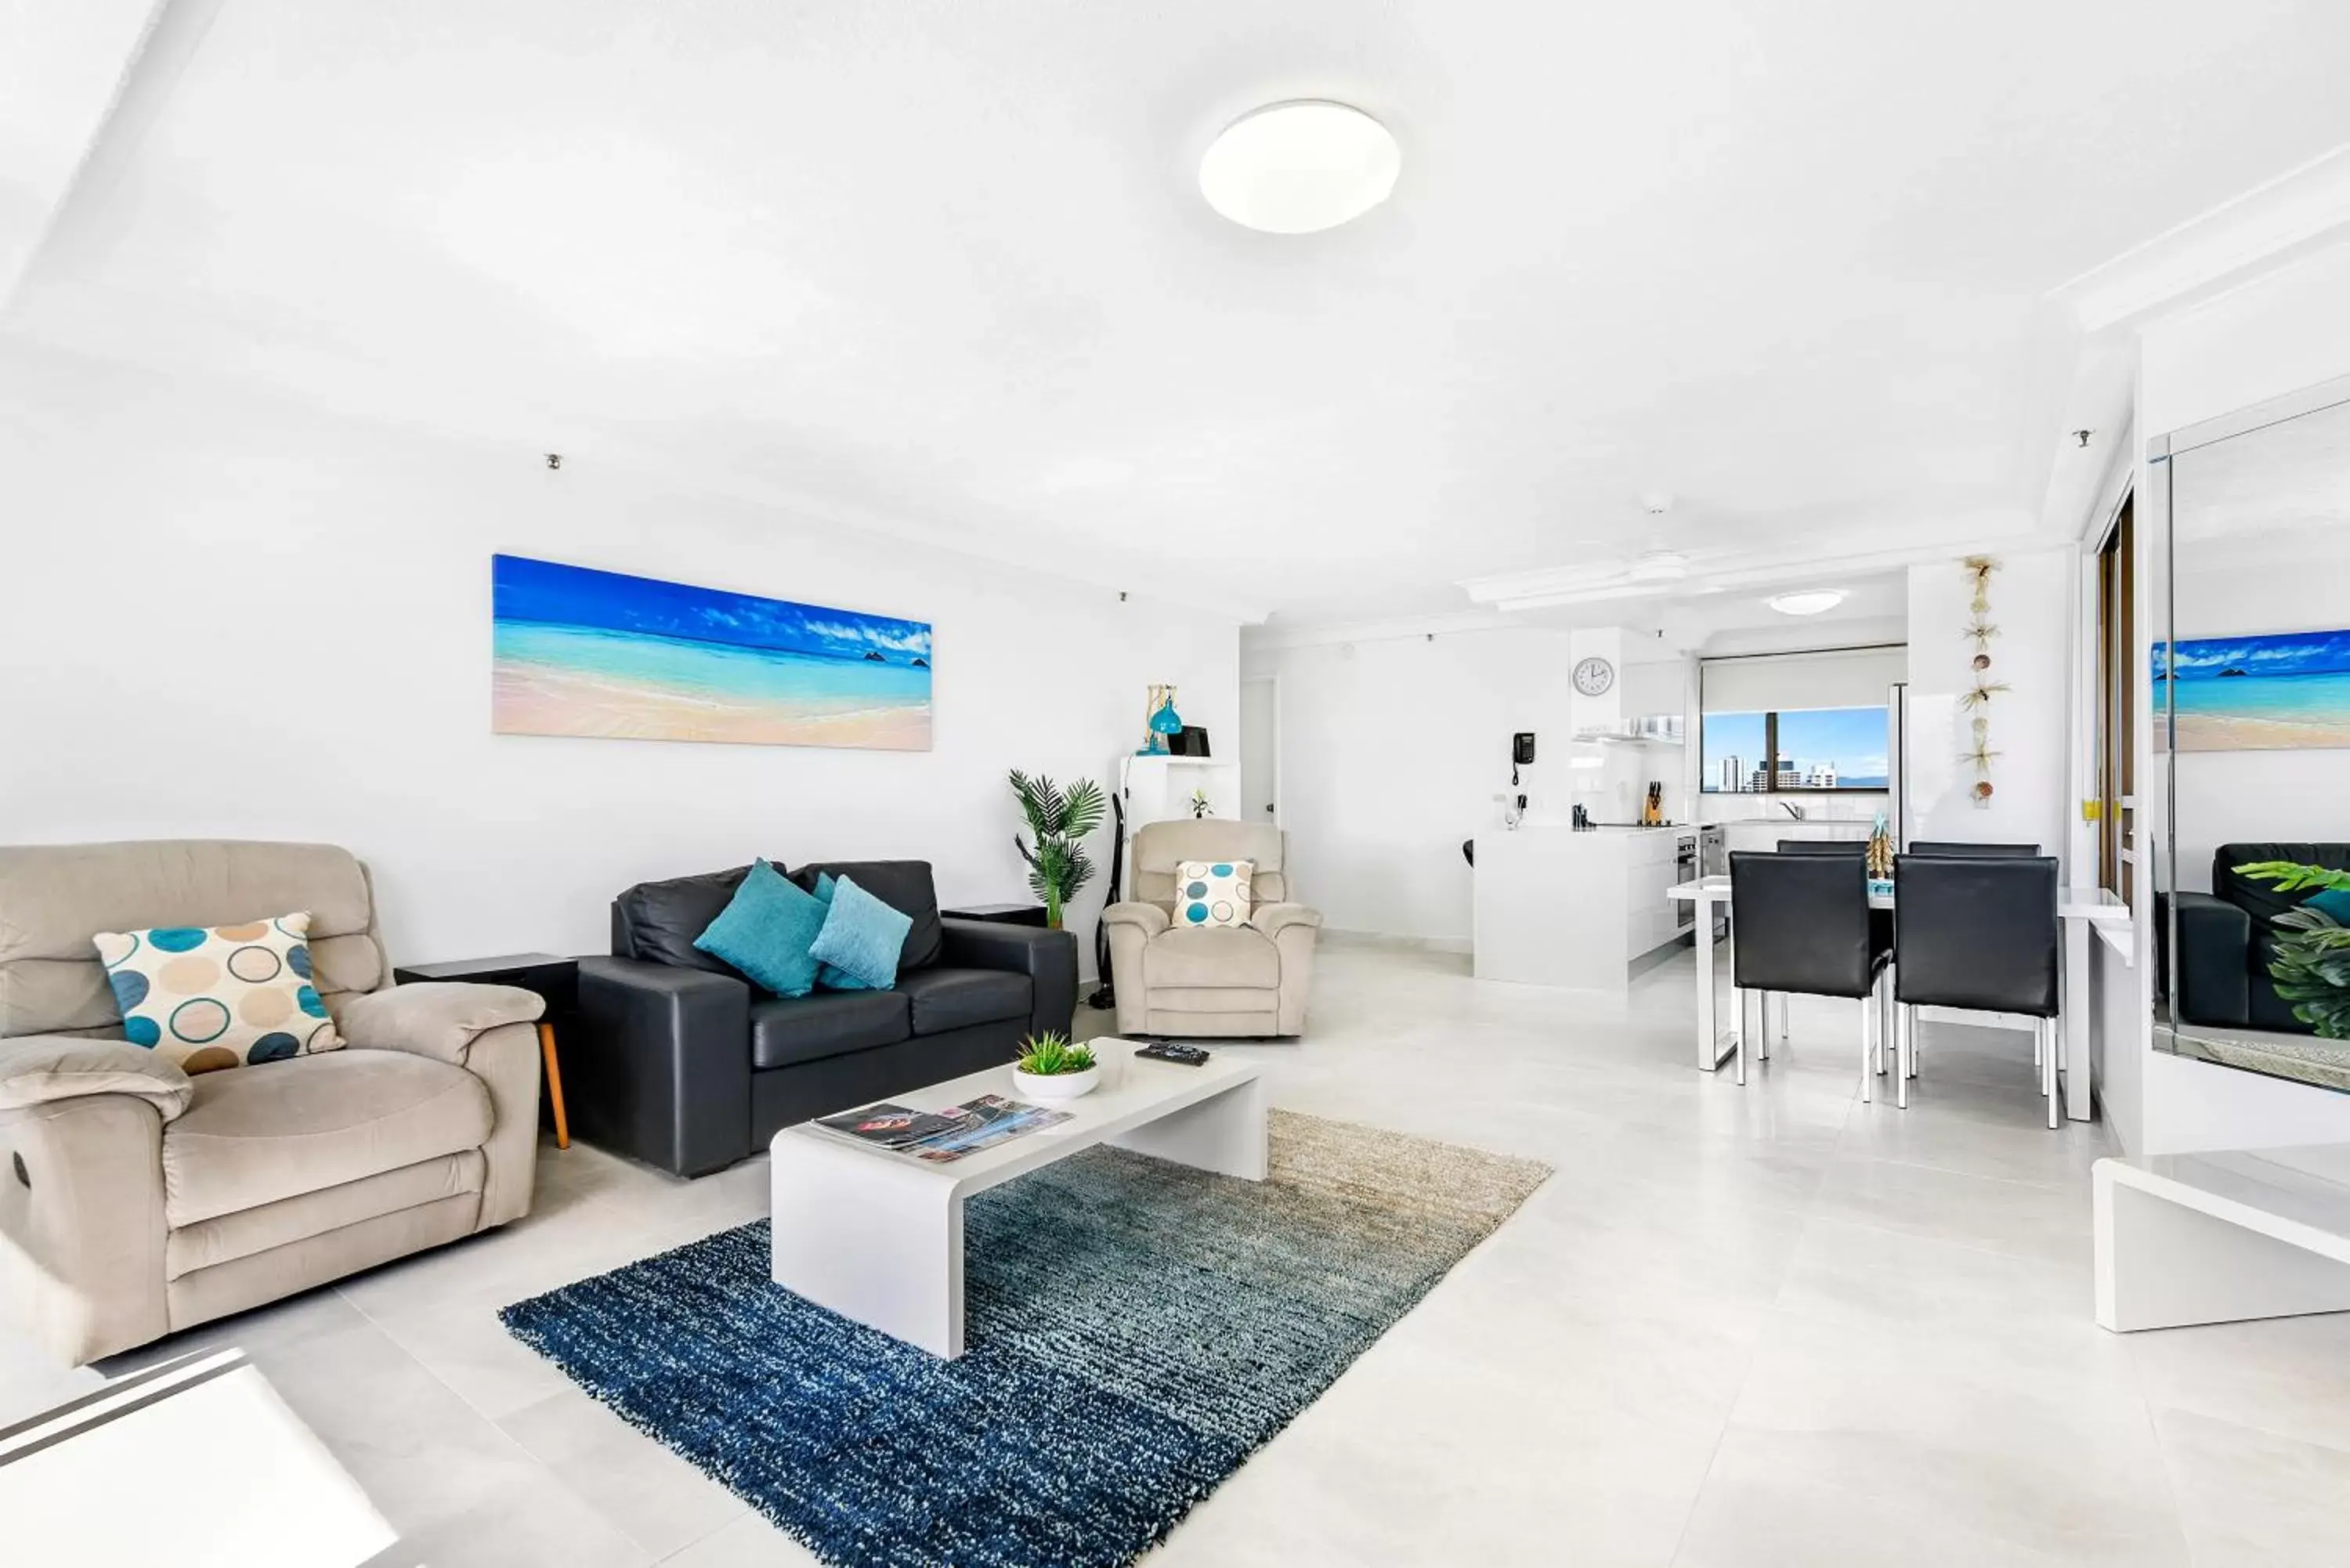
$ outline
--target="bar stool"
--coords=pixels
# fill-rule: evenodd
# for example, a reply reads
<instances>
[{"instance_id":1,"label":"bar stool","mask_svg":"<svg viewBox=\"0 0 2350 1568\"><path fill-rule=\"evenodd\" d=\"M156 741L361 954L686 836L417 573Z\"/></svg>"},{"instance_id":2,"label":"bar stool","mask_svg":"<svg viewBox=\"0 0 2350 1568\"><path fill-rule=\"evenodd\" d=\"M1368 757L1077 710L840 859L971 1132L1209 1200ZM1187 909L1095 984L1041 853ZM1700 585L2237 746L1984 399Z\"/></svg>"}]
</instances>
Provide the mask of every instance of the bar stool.
<instances>
[{"instance_id":1,"label":"bar stool","mask_svg":"<svg viewBox=\"0 0 2350 1568\"><path fill-rule=\"evenodd\" d=\"M2059 1011L2060 924L2058 913L2058 864L2054 857L1965 855L1930 856L1912 853L1896 857L1898 920L1895 946L1895 997L1900 1012L1896 1033L1900 1106L1907 1106L1907 1084L1914 1064L1915 1009L1919 1006L2023 1014L2035 1019L2036 1054L2052 1129L2060 1125L2054 1025Z\"/></svg>"},{"instance_id":2,"label":"bar stool","mask_svg":"<svg viewBox=\"0 0 2350 1568\"><path fill-rule=\"evenodd\" d=\"M1871 1096L1871 1064L1884 1023L1879 986L1887 955L1871 936L1865 860L1853 857L1740 852L1730 855L1733 915L1737 921L1733 981L1740 1001L1737 1082L1745 1084L1747 1065L1744 996L1750 991L1850 998L1863 1002L1863 1097ZM1768 1060L1767 1017L1760 1054Z\"/></svg>"}]
</instances>

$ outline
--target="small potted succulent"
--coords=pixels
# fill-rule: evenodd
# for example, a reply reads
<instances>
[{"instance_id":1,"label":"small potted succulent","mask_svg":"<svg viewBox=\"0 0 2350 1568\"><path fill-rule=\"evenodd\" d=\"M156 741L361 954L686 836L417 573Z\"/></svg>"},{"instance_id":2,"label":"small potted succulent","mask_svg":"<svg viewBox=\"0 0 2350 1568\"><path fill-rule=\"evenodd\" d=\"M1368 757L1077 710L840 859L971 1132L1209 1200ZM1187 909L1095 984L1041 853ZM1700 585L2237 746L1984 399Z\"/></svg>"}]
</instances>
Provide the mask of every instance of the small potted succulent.
<instances>
[{"instance_id":1,"label":"small potted succulent","mask_svg":"<svg viewBox=\"0 0 2350 1568\"><path fill-rule=\"evenodd\" d=\"M1072 1043L1066 1036L1055 1032L1047 1032L1026 1038L1013 1066L1015 1093L1041 1101L1072 1100L1094 1090L1100 1078L1099 1063L1089 1045Z\"/></svg>"}]
</instances>

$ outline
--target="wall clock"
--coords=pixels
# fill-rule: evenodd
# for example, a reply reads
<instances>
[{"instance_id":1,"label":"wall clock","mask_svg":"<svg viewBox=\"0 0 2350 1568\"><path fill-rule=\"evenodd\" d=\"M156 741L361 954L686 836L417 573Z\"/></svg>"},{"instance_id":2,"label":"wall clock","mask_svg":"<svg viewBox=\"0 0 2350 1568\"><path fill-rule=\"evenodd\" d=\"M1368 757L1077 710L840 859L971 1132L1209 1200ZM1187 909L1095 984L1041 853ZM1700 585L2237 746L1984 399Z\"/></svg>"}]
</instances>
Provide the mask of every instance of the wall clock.
<instances>
[{"instance_id":1,"label":"wall clock","mask_svg":"<svg viewBox=\"0 0 2350 1568\"><path fill-rule=\"evenodd\" d=\"M1585 659L1575 665L1573 673L1573 681L1577 691L1587 697L1598 697L1611 690L1615 678L1615 671L1611 663L1604 658L1595 656Z\"/></svg>"}]
</instances>

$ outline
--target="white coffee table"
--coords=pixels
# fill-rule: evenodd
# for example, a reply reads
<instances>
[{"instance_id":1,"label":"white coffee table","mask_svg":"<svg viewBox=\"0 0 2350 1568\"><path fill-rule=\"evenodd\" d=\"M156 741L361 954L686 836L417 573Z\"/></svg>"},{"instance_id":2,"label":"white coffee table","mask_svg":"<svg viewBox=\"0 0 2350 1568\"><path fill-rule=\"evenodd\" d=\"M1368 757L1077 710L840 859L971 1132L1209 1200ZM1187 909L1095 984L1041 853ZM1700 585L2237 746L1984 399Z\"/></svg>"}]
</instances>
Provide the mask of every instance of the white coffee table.
<instances>
[{"instance_id":1,"label":"white coffee table","mask_svg":"<svg viewBox=\"0 0 2350 1568\"><path fill-rule=\"evenodd\" d=\"M1133 1042L1108 1037L1090 1042L1102 1064L1102 1082L1090 1095L1058 1106L1071 1119L941 1164L881 1149L808 1122L785 1127L772 1140L773 1277L776 1282L827 1308L948 1359L964 1353L963 1202L970 1196L1101 1143L1246 1179L1263 1180L1267 1167L1266 1112L1258 1067L1221 1051L1199 1067L1135 1058ZM989 1092L1035 1104L1014 1088L1009 1064L887 1098L915 1109L935 1110Z\"/></svg>"}]
</instances>

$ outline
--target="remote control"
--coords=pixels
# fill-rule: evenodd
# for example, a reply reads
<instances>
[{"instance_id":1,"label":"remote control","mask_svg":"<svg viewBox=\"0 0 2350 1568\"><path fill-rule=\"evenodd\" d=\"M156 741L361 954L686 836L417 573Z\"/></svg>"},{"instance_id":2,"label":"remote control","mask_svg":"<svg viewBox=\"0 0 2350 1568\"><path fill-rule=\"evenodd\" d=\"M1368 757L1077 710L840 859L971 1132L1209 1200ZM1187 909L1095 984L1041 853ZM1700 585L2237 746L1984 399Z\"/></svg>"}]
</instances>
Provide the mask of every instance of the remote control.
<instances>
[{"instance_id":1,"label":"remote control","mask_svg":"<svg viewBox=\"0 0 2350 1568\"><path fill-rule=\"evenodd\" d=\"M1136 1055L1187 1065L1201 1065L1210 1059L1210 1052L1201 1048L1171 1043L1157 1043L1143 1047L1137 1051Z\"/></svg>"}]
</instances>

